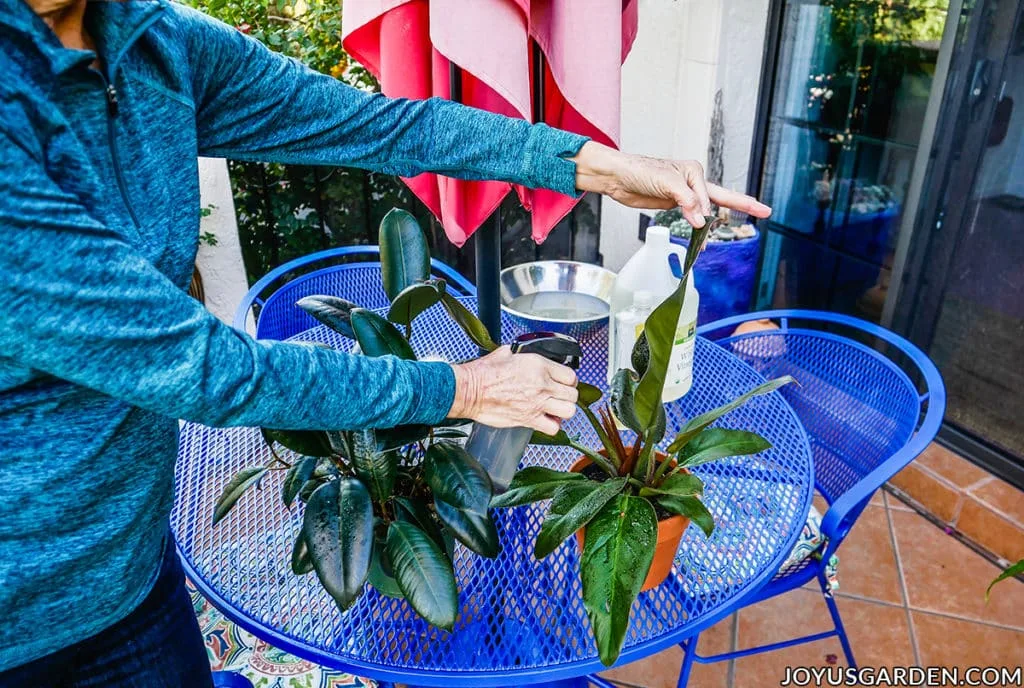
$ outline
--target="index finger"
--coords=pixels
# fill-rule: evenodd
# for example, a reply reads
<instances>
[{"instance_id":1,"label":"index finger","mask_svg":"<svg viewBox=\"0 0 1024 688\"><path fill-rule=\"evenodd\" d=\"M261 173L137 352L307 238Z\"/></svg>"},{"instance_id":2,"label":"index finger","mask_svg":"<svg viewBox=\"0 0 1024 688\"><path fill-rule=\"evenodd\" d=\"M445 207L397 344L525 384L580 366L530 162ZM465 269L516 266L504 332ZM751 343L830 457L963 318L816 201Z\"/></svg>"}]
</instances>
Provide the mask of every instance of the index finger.
<instances>
[{"instance_id":1,"label":"index finger","mask_svg":"<svg viewBox=\"0 0 1024 688\"><path fill-rule=\"evenodd\" d=\"M740 211L759 218L768 218L772 211L770 207L745 194L729 190L717 185L708 183L707 185L709 196L717 205Z\"/></svg>"},{"instance_id":2,"label":"index finger","mask_svg":"<svg viewBox=\"0 0 1024 688\"><path fill-rule=\"evenodd\" d=\"M558 364L547 360L549 375L554 382L569 386L575 386L577 381L577 376L575 371L570 367Z\"/></svg>"}]
</instances>

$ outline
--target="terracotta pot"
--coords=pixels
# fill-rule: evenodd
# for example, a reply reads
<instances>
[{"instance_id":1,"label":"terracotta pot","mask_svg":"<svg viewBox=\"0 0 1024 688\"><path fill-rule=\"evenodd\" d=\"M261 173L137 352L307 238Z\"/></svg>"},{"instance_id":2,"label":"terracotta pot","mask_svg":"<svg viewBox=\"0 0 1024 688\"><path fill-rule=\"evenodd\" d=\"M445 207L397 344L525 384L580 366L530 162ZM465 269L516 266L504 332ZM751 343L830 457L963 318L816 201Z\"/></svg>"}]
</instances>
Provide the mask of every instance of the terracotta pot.
<instances>
[{"instance_id":1,"label":"terracotta pot","mask_svg":"<svg viewBox=\"0 0 1024 688\"><path fill-rule=\"evenodd\" d=\"M641 589L641 593L650 590L658 586L665 581L669 574L683 534L690 523L690 518L679 515L675 515L658 521L657 540L654 557ZM582 456L571 466L570 471L580 473L593 461L588 457ZM585 528L581 528L576 534L577 543L582 554L584 544ZM659 464L667 458L663 452L656 452L656 459ZM599 454L606 456L606 452L602 449Z\"/></svg>"}]
</instances>

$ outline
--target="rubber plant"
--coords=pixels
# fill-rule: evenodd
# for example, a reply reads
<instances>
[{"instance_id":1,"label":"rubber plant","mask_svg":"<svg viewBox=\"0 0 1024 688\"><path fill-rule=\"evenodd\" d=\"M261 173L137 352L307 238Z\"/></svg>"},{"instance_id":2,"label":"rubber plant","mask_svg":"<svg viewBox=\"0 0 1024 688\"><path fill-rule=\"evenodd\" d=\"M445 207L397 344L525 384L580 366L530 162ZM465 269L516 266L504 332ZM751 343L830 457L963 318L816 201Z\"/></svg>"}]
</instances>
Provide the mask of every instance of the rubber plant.
<instances>
[{"instance_id":1,"label":"rubber plant","mask_svg":"<svg viewBox=\"0 0 1024 688\"><path fill-rule=\"evenodd\" d=\"M633 369L620 369L614 375L606 404L593 408L603 395L581 390L578 405L601 441L601 449L590 448L563 430L554 436L534 435L533 443L568 446L580 452L581 458L568 472L535 465L523 468L514 477L507 491L492 498L491 507L514 507L551 499L548 511L535 540L534 555L538 560L548 556L574 533L581 548L580 571L584 602L601 661L608 666L617 660L627 634L631 606L641 591L658 586L668 574L683 531L692 520L708 537L714 530L714 519L701 500L704 484L690 469L712 460L758 453L770 447L769 441L751 431L713 426L723 416L755 396L767 394L792 381L789 376L768 381L728 403L690 420L666 445L666 412L661 400L689 274L702 246L719 221L709 217L704 227L694 231L678 288L651 313L631 355ZM657 547L667 554L653 567ZM663 537L673 525L678 534ZM620 432L616 420L627 430Z\"/></svg>"},{"instance_id":2,"label":"rubber plant","mask_svg":"<svg viewBox=\"0 0 1024 688\"><path fill-rule=\"evenodd\" d=\"M409 425L386 429L307 431L264 428L262 432L273 456L268 464L243 469L226 485L215 507L214 522L222 520L244 492L273 474L281 474L281 497L286 508L305 503L302 526L295 538L290 567L297 576L314 572L341 609L349 609L362 594L367 582L383 595L406 599L422 618L440 628L452 630L459 606L452 549L455 539L479 555L494 558L501 549L489 506L493 488L485 470L456 440L466 435L455 427L468 421L450 420L436 426ZM477 346L488 351L497 347L478 318L447 292L445 280L431 277L429 251L425 236L412 214L393 208L380 224L380 247L383 287L391 302L387 318L333 296L307 296L297 304L323 324L357 342L362 356L392 355L409 360L417 358L411 345L414 319L426 309L439 303Z\"/></svg>"}]
</instances>

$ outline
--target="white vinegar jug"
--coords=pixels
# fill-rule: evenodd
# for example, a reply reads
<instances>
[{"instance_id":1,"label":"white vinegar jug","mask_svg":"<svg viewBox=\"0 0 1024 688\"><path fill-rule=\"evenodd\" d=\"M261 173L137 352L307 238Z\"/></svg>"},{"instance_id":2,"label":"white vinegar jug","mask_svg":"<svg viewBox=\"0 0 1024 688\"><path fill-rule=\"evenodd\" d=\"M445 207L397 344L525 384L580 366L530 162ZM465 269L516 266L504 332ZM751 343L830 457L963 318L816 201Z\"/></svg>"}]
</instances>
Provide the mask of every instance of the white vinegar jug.
<instances>
[{"instance_id":1,"label":"white vinegar jug","mask_svg":"<svg viewBox=\"0 0 1024 688\"><path fill-rule=\"evenodd\" d=\"M671 243L668 227L651 226L647 229L646 242L630 259L619 272L614 284L610 304L609 331L609 363L608 378L609 384L620 363L629 360L629 352L618 352L616 343L630 338L616 336L617 314L633 307L635 291L647 291L653 294L656 306L673 293L679 283L669 262L669 256L675 254L681 267L685 263L686 248ZM662 400L668 402L678 399L688 392L692 384L692 369L699 298L694 276L691 271L673 343Z\"/></svg>"}]
</instances>

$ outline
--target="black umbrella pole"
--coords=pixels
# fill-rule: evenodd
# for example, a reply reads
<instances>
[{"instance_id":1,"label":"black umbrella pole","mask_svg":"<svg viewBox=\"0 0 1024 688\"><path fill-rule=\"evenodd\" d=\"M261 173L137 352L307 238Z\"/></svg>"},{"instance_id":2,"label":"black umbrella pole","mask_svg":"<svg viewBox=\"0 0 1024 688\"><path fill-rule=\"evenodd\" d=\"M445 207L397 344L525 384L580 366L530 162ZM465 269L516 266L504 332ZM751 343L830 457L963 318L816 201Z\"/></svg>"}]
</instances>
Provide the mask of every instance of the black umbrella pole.
<instances>
[{"instance_id":1,"label":"black umbrella pole","mask_svg":"<svg viewBox=\"0 0 1024 688\"><path fill-rule=\"evenodd\" d=\"M501 331L501 315L499 293L501 242L501 217L499 208L478 230L475 235L476 278L479 316L493 340L500 343Z\"/></svg>"},{"instance_id":2,"label":"black umbrella pole","mask_svg":"<svg viewBox=\"0 0 1024 688\"><path fill-rule=\"evenodd\" d=\"M499 288L501 245L500 241L501 229L500 207L478 230L475 235L475 247L476 279L479 316L494 341L500 343L501 331L501 316L499 296ZM454 102L462 103L462 79L461 68L450 62L450 99Z\"/></svg>"}]
</instances>

